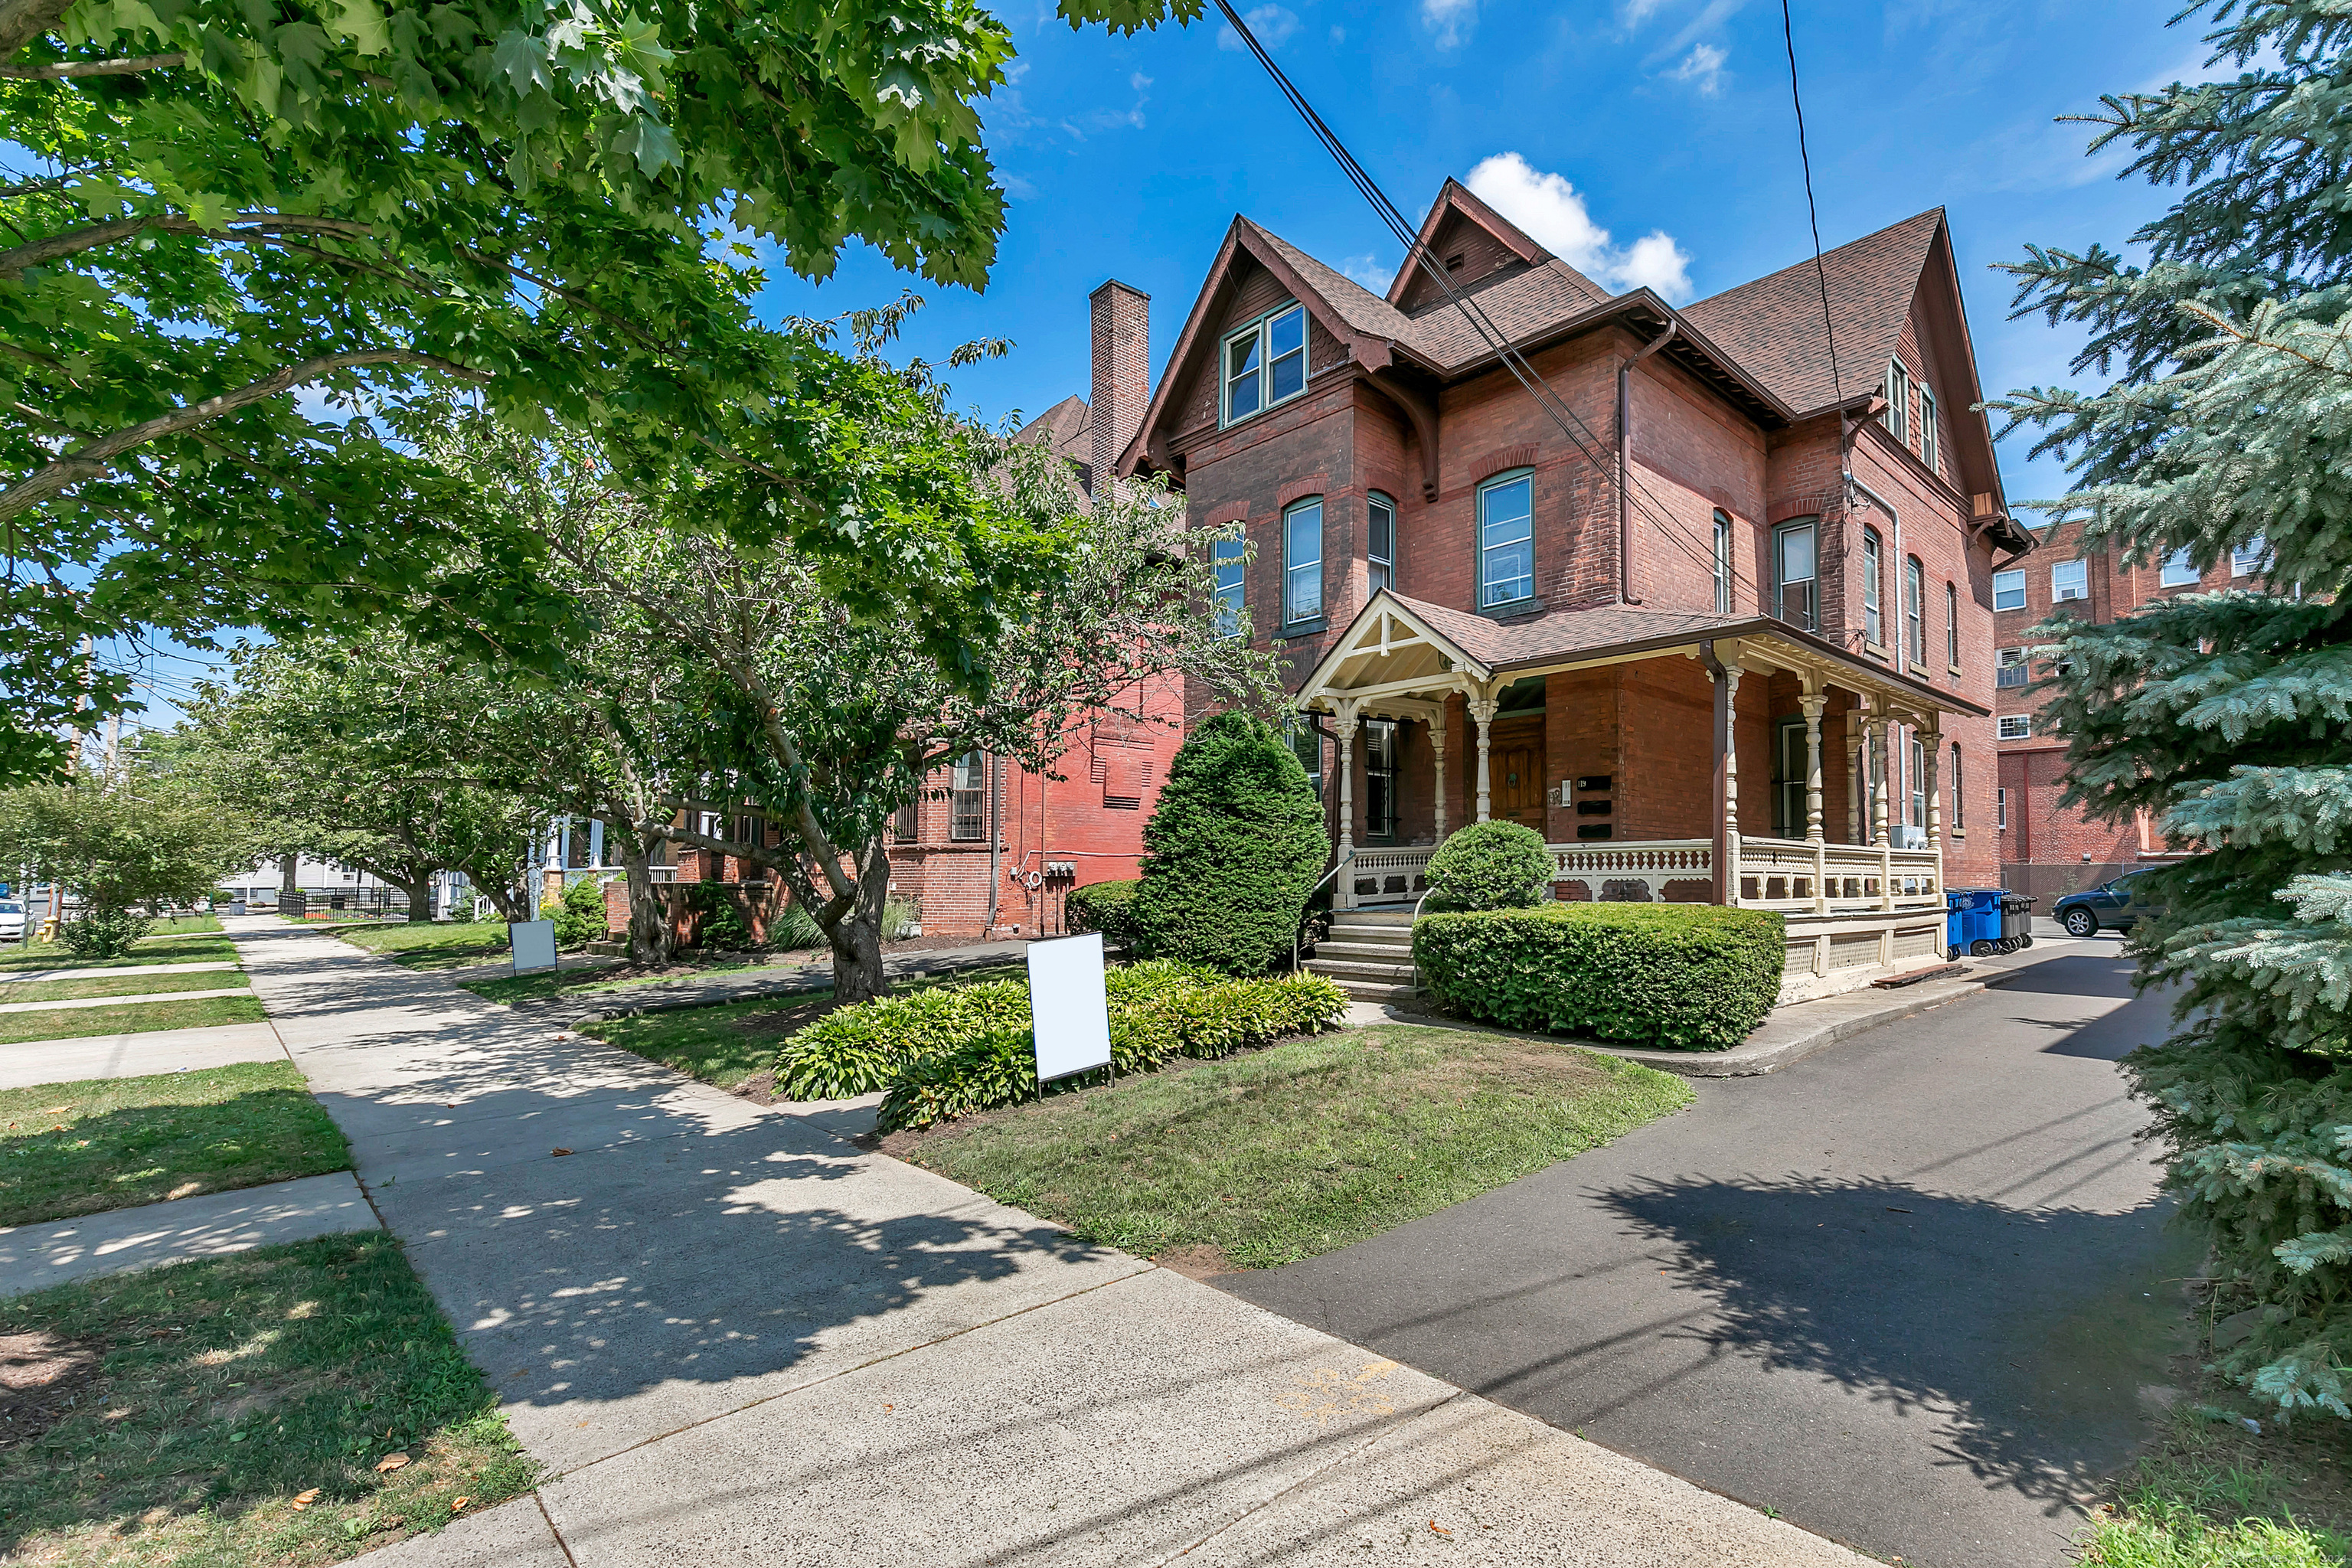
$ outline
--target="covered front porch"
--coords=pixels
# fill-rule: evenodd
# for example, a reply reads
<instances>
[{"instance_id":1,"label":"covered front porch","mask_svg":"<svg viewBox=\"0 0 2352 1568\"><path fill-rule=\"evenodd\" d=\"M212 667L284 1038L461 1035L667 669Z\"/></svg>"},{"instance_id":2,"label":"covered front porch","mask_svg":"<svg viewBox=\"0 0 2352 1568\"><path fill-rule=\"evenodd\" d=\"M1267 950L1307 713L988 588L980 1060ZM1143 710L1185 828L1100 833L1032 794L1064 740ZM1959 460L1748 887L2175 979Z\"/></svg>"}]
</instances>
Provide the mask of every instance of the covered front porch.
<instances>
[{"instance_id":1,"label":"covered front porch","mask_svg":"<svg viewBox=\"0 0 2352 1568\"><path fill-rule=\"evenodd\" d=\"M1301 687L1300 707L1324 717L1335 757L1324 794L1336 814L1339 907L1411 906L1423 893L1429 856L1460 823L1508 817L1542 832L1555 861L1555 893L1565 900L1708 902L1781 911L1788 930L1782 1002L1834 994L1943 953L1942 715L1980 709L1774 620L1605 606L1506 623L1381 592Z\"/></svg>"}]
</instances>

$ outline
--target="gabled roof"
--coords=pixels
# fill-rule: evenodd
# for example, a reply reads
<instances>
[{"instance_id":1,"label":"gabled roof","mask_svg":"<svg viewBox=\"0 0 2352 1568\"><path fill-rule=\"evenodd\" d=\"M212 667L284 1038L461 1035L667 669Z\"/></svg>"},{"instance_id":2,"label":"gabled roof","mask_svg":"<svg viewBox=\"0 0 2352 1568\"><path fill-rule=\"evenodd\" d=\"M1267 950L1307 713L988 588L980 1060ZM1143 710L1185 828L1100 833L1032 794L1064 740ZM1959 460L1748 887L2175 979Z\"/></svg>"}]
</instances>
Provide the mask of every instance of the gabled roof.
<instances>
[{"instance_id":1,"label":"gabled roof","mask_svg":"<svg viewBox=\"0 0 2352 1568\"><path fill-rule=\"evenodd\" d=\"M1043 442L1056 455L1084 465L1092 465L1092 434L1089 405L1085 398L1073 393L1025 425L1013 438L1020 442Z\"/></svg>"},{"instance_id":2,"label":"gabled roof","mask_svg":"<svg viewBox=\"0 0 2352 1568\"><path fill-rule=\"evenodd\" d=\"M1465 225L1483 230L1517 258L1518 266L1465 283L1462 292L1500 286L1537 273L1541 276L1529 293L1536 298L1549 297L1578 310L1609 300L1609 290L1549 251L1461 184L1448 176L1423 222L1412 248L1389 285L1387 300L1418 320L1451 307L1442 295L1413 309L1404 304L1417 279L1427 276L1420 259L1426 255L1441 258L1454 246L1444 237ZM1517 313L1527 308L1516 298L1500 308Z\"/></svg>"},{"instance_id":3,"label":"gabled roof","mask_svg":"<svg viewBox=\"0 0 2352 1568\"><path fill-rule=\"evenodd\" d=\"M1684 308L1680 313L1801 414L1813 412L1879 388L1946 219L1940 206L1822 254L1819 272L1811 258ZM1837 352L1838 384L1833 385L1821 300L1825 279Z\"/></svg>"}]
</instances>

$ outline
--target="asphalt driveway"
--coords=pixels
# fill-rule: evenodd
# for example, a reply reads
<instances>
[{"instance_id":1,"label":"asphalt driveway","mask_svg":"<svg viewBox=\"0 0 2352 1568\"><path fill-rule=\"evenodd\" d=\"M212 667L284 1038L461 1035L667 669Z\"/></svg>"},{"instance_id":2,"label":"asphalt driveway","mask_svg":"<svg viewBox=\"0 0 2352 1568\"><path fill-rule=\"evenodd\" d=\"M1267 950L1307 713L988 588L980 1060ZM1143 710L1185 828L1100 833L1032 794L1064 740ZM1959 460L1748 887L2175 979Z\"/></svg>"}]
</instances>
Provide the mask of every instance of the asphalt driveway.
<instances>
[{"instance_id":1,"label":"asphalt driveway","mask_svg":"<svg viewBox=\"0 0 2352 1568\"><path fill-rule=\"evenodd\" d=\"M2132 999L2120 944L2111 936L2074 942L2013 983L1880 1030L1767 1078L1697 1080L1696 1106L1584 1156L1333 1255L1216 1282L1235 1294L1882 1557L1938 1568L2062 1564L2099 1480L2126 1461L2171 1394L2168 1365L2198 1248L2167 1226L2151 1150L2134 1140L2145 1121L2113 1062L2166 1028L2162 998Z\"/></svg>"}]
</instances>

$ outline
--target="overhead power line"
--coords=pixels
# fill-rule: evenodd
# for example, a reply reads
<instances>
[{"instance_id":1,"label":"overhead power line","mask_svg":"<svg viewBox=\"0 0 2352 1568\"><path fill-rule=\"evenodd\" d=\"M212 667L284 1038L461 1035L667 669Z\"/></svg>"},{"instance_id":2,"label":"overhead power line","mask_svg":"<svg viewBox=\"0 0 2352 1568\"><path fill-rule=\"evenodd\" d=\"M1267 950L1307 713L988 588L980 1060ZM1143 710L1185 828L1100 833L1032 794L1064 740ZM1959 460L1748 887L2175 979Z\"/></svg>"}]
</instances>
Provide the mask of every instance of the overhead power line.
<instances>
[{"instance_id":1,"label":"overhead power line","mask_svg":"<svg viewBox=\"0 0 2352 1568\"><path fill-rule=\"evenodd\" d=\"M1420 244L1418 232L1273 59L1229 0L1216 0L1220 12L1384 226L1404 247L1406 267L1417 264L1557 427L1598 472L1613 467L1596 448L1600 438L1572 408L1561 401L1473 298L1459 291L1434 255ZM1713 572L1716 561L1711 546L1704 545L1650 492L1627 474L1619 476L1630 497L1639 490L1644 514L1689 556Z\"/></svg>"},{"instance_id":2,"label":"overhead power line","mask_svg":"<svg viewBox=\"0 0 2352 1568\"><path fill-rule=\"evenodd\" d=\"M1833 401L1843 400L1843 391L1837 363L1834 334L1802 110L1789 0L1782 0L1784 35L1790 76L1791 98L1815 257L1817 279L1824 320L1825 338L1832 374Z\"/></svg>"}]
</instances>

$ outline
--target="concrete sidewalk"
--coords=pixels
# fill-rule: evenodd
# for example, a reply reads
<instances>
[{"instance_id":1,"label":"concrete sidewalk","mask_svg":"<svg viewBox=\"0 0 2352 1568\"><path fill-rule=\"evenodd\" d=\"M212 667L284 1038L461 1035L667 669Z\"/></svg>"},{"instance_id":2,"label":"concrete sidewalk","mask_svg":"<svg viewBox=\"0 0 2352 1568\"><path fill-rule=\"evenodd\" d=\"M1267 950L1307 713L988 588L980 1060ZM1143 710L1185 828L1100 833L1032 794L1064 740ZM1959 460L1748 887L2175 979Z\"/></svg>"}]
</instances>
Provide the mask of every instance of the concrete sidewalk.
<instances>
[{"instance_id":1,"label":"concrete sidewalk","mask_svg":"<svg viewBox=\"0 0 2352 1568\"><path fill-rule=\"evenodd\" d=\"M386 1555L392 1564L761 1563L961 1565L986 1563L1316 1563L1438 1545L1494 1564L1571 1560L1592 1568L1861 1563L1845 1549L1144 1261L1095 1246L919 1169L856 1148L794 1107L760 1108L295 927L226 921L293 1056L350 1138L362 1181L496 1388L518 1438L551 1469L538 1521L520 1504Z\"/></svg>"},{"instance_id":2,"label":"concrete sidewalk","mask_svg":"<svg viewBox=\"0 0 2352 1568\"><path fill-rule=\"evenodd\" d=\"M0 1089L24 1088L40 1084L196 1070L256 1060L286 1059L286 1053L271 1024L257 1023L60 1038L0 1045Z\"/></svg>"},{"instance_id":3,"label":"concrete sidewalk","mask_svg":"<svg viewBox=\"0 0 2352 1568\"><path fill-rule=\"evenodd\" d=\"M377 1221L353 1177L347 1171L250 1188L104 1212L76 1219L0 1228L0 1297L22 1293L88 1276L224 1255L331 1234L376 1228Z\"/></svg>"},{"instance_id":4,"label":"concrete sidewalk","mask_svg":"<svg viewBox=\"0 0 2352 1568\"><path fill-rule=\"evenodd\" d=\"M754 999L782 999L831 990L834 979L829 957L778 962L733 967L704 976L573 992L553 997L525 999L507 1005L518 1015L547 1027L569 1027L602 1019L687 1010ZM1019 962L1026 950L1024 942L1001 941L961 947L884 954L884 971L890 983ZM442 978L452 981L493 976L503 971L490 965L461 973L443 972Z\"/></svg>"}]
</instances>

